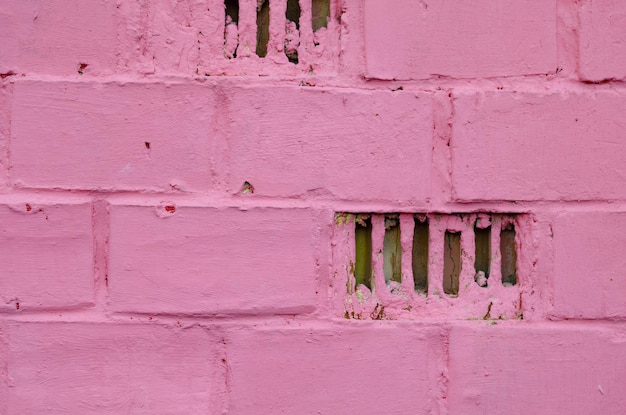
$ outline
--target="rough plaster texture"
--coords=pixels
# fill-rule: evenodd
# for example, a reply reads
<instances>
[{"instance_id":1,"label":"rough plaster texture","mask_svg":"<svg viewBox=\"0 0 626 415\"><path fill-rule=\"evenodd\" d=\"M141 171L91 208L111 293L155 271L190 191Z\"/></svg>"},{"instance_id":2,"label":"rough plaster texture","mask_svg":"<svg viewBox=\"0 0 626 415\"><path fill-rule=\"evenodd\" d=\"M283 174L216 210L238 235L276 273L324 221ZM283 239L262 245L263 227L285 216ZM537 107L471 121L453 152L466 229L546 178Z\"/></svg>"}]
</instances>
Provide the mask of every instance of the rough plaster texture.
<instances>
[{"instance_id":1,"label":"rough plaster texture","mask_svg":"<svg viewBox=\"0 0 626 415\"><path fill-rule=\"evenodd\" d=\"M0 0L0 414L347 414L626 414L626 236L626 125L623 115L626 109L626 3L618 0L330 1L326 27L312 31L312 2L302 0L299 32L285 25L286 0L270 0L268 56L256 57L256 0L241 0L237 26L225 21L223 0L68 1ZM372 218L374 293L352 285L351 262L355 256L354 217L340 213L377 213ZM427 294L413 292L410 263L414 213L430 215L429 287ZM386 285L383 273L384 213L399 213L402 282ZM457 298L442 292L445 232L461 232L460 286ZM475 284L473 228L492 225L492 272L487 289ZM500 281L499 229L515 222L518 284L509 288ZM287 61L285 38L291 51L298 40L298 64Z\"/></svg>"}]
</instances>

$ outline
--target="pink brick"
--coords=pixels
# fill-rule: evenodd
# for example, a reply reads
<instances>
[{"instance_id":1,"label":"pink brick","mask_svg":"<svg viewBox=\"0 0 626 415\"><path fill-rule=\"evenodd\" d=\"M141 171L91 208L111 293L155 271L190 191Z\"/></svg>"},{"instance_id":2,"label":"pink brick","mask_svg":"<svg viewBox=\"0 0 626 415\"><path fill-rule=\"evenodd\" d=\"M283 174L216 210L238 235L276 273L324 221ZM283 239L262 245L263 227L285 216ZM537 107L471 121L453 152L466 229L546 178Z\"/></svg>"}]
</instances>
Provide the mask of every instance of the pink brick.
<instances>
[{"instance_id":1,"label":"pink brick","mask_svg":"<svg viewBox=\"0 0 626 415\"><path fill-rule=\"evenodd\" d=\"M315 258L316 246L314 217L308 210L263 208L246 210L231 208L175 207L175 213L170 213L163 208L115 205L111 207L110 257L109 282L112 306L114 310L153 313L261 314L275 312L292 314L313 311L315 302Z\"/></svg>"},{"instance_id":2,"label":"pink brick","mask_svg":"<svg viewBox=\"0 0 626 415\"><path fill-rule=\"evenodd\" d=\"M392 3L376 0L366 0L364 14L366 76L370 78L391 79L420 79L438 75L462 78L508 76L554 72L557 63L556 44L556 0L507 0L495 2L488 0L461 2L455 0L433 1L396 0Z\"/></svg>"},{"instance_id":3,"label":"pink brick","mask_svg":"<svg viewBox=\"0 0 626 415\"><path fill-rule=\"evenodd\" d=\"M259 196L293 196L307 193L332 195L344 199L423 200L430 192L430 165L432 145L432 100L430 95L407 92L383 92L329 89L320 89L270 86L232 89L230 118L232 126L230 152L230 191L237 192L245 181L251 182Z\"/></svg>"},{"instance_id":4,"label":"pink brick","mask_svg":"<svg viewBox=\"0 0 626 415\"><path fill-rule=\"evenodd\" d=\"M479 322L455 325L451 331L449 358L448 413L469 415L496 414L543 414L547 415L566 414L620 414L626 412L626 365L622 364L626 338L626 331L614 326L565 325L551 324L535 325Z\"/></svg>"},{"instance_id":5,"label":"pink brick","mask_svg":"<svg viewBox=\"0 0 626 415\"><path fill-rule=\"evenodd\" d=\"M232 331L226 344L231 376L230 411L239 414L339 414L346 413L379 414L436 413L437 401L443 394L441 380L444 367L443 335L439 329L412 326L374 323L360 326L345 324L326 328L314 325L283 329L252 329Z\"/></svg>"},{"instance_id":6,"label":"pink brick","mask_svg":"<svg viewBox=\"0 0 626 415\"><path fill-rule=\"evenodd\" d=\"M209 150L210 125L212 114L210 91L198 85L167 85L156 83L101 84L96 83L48 82L18 82L15 87L13 109L11 150L13 179L19 186L39 188L151 190L194 189L204 191L210 184Z\"/></svg>"},{"instance_id":7,"label":"pink brick","mask_svg":"<svg viewBox=\"0 0 626 415\"><path fill-rule=\"evenodd\" d=\"M580 8L580 72L583 79L594 81L601 81L607 79L626 79L626 2L619 0L584 0Z\"/></svg>"},{"instance_id":8,"label":"pink brick","mask_svg":"<svg viewBox=\"0 0 626 415\"><path fill-rule=\"evenodd\" d=\"M0 73L11 70L22 73L33 73L72 75L79 76L78 72L81 62L88 65L83 72L90 75L114 72L116 63L117 39L116 0L3 0L0 6L0 36L3 45L0 49Z\"/></svg>"},{"instance_id":9,"label":"pink brick","mask_svg":"<svg viewBox=\"0 0 626 415\"><path fill-rule=\"evenodd\" d=\"M589 212L563 214L558 217L554 226L555 263L554 282L554 315L567 318L601 318L626 317L626 259L623 254L626 249L626 213Z\"/></svg>"},{"instance_id":10,"label":"pink brick","mask_svg":"<svg viewBox=\"0 0 626 415\"><path fill-rule=\"evenodd\" d=\"M626 187L614 185L619 177L626 175L626 153L623 149L626 135L622 120L626 98L616 92L579 92L521 93L504 92L462 93L456 97L452 144L452 177L455 197L459 200L574 200L619 199L626 197Z\"/></svg>"},{"instance_id":11,"label":"pink brick","mask_svg":"<svg viewBox=\"0 0 626 415\"><path fill-rule=\"evenodd\" d=\"M91 304L93 300L93 243L91 229L91 205L86 203L69 205L53 204L42 204L25 201L0 206L0 257L0 311L74 307Z\"/></svg>"},{"instance_id":12,"label":"pink brick","mask_svg":"<svg viewBox=\"0 0 626 415\"><path fill-rule=\"evenodd\" d=\"M179 328L156 325L71 323L15 323L9 327L10 348L8 359L8 367L11 384L8 400L8 413L36 414L45 413L68 414L192 414L209 413L209 388L216 364L212 360L212 344L206 331L200 328Z\"/></svg>"},{"instance_id":13,"label":"pink brick","mask_svg":"<svg viewBox=\"0 0 626 415\"><path fill-rule=\"evenodd\" d=\"M8 149L10 136L11 116L11 107L13 86L6 81L4 84L0 80L0 187L5 187L8 182L8 167L9 163L8 158Z\"/></svg>"}]
</instances>

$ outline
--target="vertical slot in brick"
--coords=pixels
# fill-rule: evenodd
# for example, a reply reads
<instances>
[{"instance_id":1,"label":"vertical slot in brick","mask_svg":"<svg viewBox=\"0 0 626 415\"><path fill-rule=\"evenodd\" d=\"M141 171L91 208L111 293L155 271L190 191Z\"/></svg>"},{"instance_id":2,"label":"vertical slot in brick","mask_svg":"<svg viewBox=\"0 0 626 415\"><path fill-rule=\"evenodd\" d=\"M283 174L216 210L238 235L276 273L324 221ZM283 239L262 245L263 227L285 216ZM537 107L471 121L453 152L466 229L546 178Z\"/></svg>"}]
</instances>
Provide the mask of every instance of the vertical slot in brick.
<instances>
[{"instance_id":1,"label":"vertical slot in brick","mask_svg":"<svg viewBox=\"0 0 626 415\"><path fill-rule=\"evenodd\" d=\"M355 274L356 286L362 284L371 289L372 271L372 230L371 217L364 218L357 216L355 220Z\"/></svg>"},{"instance_id":2,"label":"vertical slot in brick","mask_svg":"<svg viewBox=\"0 0 626 415\"><path fill-rule=\"evenodd\" d=\"M268 49L269 33L270 13L270 9L269 0L259 0L257 6L257 37L256 52L257 56L262 57L266 57Z\"/></svg>"},{"instance_id":3,"label":"vertical slot in brick","mask_svg":"<svg viewBox=\"0 0 626 415\"><path fill-rule=\"evenodd\" d=\"M225 0L225 15L224 38L224 56L230 59L235 58L238 45L238 34L239 12L239 0Z\"/></svg>"},{"instance_id":4,"label":"vertical slot in brick","mask_svg":"<svg viewBox=\"0 0 626 415\"><path fill-rule=\"evenodd\" d=\"M297 64L298 62L298 48L300 44L300 20L301 12L299 0L287 0L285 36L284 48L285 54L290 62Z\"/></svg>"},{"instance_id":5,"label":"vertical slot in brick","mask_svg":"<svg viewBox=\"0 0 626 415\"><path fill-rule=\"evenodd\" d=\"M415 216L415 224L413 237L412 254L412 268L414 284L415 292L428 293L428 271L429 249L429 226L427 218L421 219Z\"/></svg>"},{"instance_id":6,"label":"vertical slot in brick","mask_svg":"<svg viewBox=\"0 0 626 415\"><path fill-rule=\"evenodd\" d=\"M461 270L461 233L446 231L444 238L444 263L443 290L447 295L456 297L458 295L459 287L459 278Z\"/></svg>"},{"instance_id":7,"label":"vertical slot in brick","mask_svg":"<svg viewBox=\"0 0 626 415\"><path fill-rule=\"evenodd\" d=\"M515 228L512 223L504 224L501 231L500 236L501 266L502 282L504 286L512 286L517 284L517 266L516 235Z\"/></svg>"},{"instance_id":8,"label":"vertical slot in brick","mask_svg":"<svg viewBox=\"0 0 626 415\"><path fill-rule=\"evenodd\" d=\"M330 0L312 0L312 27L314 32L316 32L322 28L326 28L328 24L328 19L330 15Z\"/></svg>"},{"instance_id":9,"label":"vertical slot in brick","mask_svg":"<svg viewBox=\"0 0 626 415\"><path fill-rule=\"evenodd\" d=\"M395 281L401 284L401 260L402 254L400 226L399 225L399 215L387 215L384 220L385 222L385 230L383 246L383 267L385 279L385 282Z\"/></svg>"},{"instance_id":10,"label":"vertical slot in brick","mask_svg":"<svg viewBox=\"0 0 626 415\"><path fill-rule=\"evenodd\" d=\"M478 285L482 287L487 287L490 273L491 259L491 227L479 228L475 226L474 228L475 250L475 260L474 264L475 270L475 280Z\"/></svg>"}]
</instances>

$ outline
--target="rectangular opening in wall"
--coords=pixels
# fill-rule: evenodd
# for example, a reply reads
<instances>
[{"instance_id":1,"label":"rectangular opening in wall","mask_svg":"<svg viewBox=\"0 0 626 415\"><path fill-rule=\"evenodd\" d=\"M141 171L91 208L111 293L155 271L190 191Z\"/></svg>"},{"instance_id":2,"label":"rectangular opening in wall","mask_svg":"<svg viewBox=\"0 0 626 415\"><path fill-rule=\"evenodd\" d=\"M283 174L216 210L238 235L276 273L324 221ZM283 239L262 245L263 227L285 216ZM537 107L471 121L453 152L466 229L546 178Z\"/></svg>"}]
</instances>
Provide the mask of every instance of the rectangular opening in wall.
<instances>
[{"instance_id":1,"label":"rectangular opening in wall","mask_svg":"<svg viewBox=\"0 0 626 415\"><path fill-rule=\"evenodd\" d=\"M239 0L225 0L225 15L224 38L224 55L228 58L235 58L238 45L238 32L239 10Z\"/></svg>"},{"instance_id":2,"label":"rectangular opening in wall","mask_svg":"<svg viewBox=\"0 0 626 415\"><path fill-rule=\"evenodd\" d=\"M312 0L312 26L314 33L323 28L327 27L328 23L328 19L330 15L330 0Z\"/></svg>"},{"instance_id":3,"label":"rectangular opening in wall","mask_svg":"<svg viewBox=\"0 0 626 415\"><path fill-rule=\"evenodd\" d=\"M446 231L444 238L444 264L443 289L446 294L450 296L457 296L459 289L459 278L461 270L461 233Z\"/></svg>"},{"instance_id":4,"label":"rectangular opening in wall","mask_svg":"<svg viewBox=\"0 0 626 415\"><path fill-rule=\"evenodd\" d=\"M399 222L399 215L388 215L384 217L385 225L385 232L383 246L383 265L385 280L388 284L391 281L401 282L401 259L402 255L401 238Z\"/></svg>"},{"instance_id":5,"label":"rectangular opening in wall","mask_svg":"<svg viewBox=\"0 0 626 415\"><path fill-rule=\"evenodd\" d=\"M413 237L412 254L412 269L415 292L428 293L428 270L429 248L429 226L427 218L423 218L423 220L415 216L415 224Z\"/></svg>"},{"instance_id":6,"label":"rectangular opening in wall","mask_svg":"<svg viewBox=\"0 0 626 415\"><path fill-rule=\"evenodd\" d=\"M265 57L267 55L269 36L270 11L269 0L257 0L257 37L256 52L257 56L261 57Z\"/></svg>"},{"instance_id":7,"label":"rectangular opening in wall","mask_svg":"<svg viewBox=\"0 0 626 415\"><path fill-rule=\"evenodd\" d=\"M475 244L475 280L478 285L482 287L487 287L490 273L491 255L491 227L479 228L475 226L474 228Z\"/></svg>"},{"instance_id":8,"label":"rectangular opening in wall","mask_svg":"<svg viewBox=\"0 0 626 415\"><path fill-rule=\"evenodd\" d=\"M516 236L515 228L512 223L507 223L502 229L500 235L501 266L502 280L503 286L511 286L517 284L517 259L516 244L515 240Z\"/></svg>"},{"instance_id":9,"label":"rectangular opening in wall","mask_svg":"<svg viewBox=\"0 0 626 415\"><path fill-rule=\"evenodd\" d=\"M284 48L285 54L290 62L297 64L298 60L299 35L301 10L300 7L299 0L287 0L286 17L285 43Z\"/></svg>"},{"instance_id":10,"label":"rectangular opening in wall","mask_svg":"<svg viewBox=\"0 0 626 415\"><path fill-rule=\"evenodd\" d=\"M357 215L355 219L355 265L354 270L355 274L356 286L362 284L371 289L372 269L372 230L371 219L368 217L360 217Z\"/></svg>"}]
</instances>

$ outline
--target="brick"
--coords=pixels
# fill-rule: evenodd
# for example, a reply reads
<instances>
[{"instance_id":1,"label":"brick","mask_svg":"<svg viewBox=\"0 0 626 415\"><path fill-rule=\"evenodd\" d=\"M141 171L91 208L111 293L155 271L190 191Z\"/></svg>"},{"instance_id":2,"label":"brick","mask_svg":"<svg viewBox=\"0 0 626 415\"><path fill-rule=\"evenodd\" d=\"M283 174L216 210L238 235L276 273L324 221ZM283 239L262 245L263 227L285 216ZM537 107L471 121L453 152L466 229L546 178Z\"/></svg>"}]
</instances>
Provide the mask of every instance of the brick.
<instances>
[{"instance_id":1,"label":"brick","mask_svg":"<svg viewBox=\"0 0 626 415\"><path fill-rule=\"evenodd\" d=\"M13 179L18 186L37 188L132 190L206 190L210 182L209 151L210 124L213 106L206 89L198 85L167 85L155 83L106 84L61 82L20 82L15 85L13 109L11 150Z\"/></svg>"},{"instance_id":2,"label":"brick","mask_svg":"<svg viewBox=\"0 0 626 415\"><path fill-rule=\"evenodd\" d=\"M200 328L180 328L157 325L40 322L28 323L13 322L9 326L10 346L8 361L9 376L12 384L9 392L7 413L32 413L129 414L155 414L208 413L210 384L214 369L211 357L214 352L207 332Z\"/></svg>"},{"instance_id":3,"label":"brick","mask_svg":"<svg viewBox=\"0 0 626 415\"><path fill-rule=\"evenodd\" d=\"M96 75L110 73L115 70L117 49L116 45L117 37L116 2L111 0L4 0L0 6L0 37L3 41L3 46L0 50L0 74L10 70L22 73L35 73L79 76L78 71L81 63L88 64L83 73Z\"/></svg>"},{"instance_id":4,"label":"brick","mask_svg":"<svg viewBox=\"0 0 626 415\"><path fill-rule=\"evenodd\" d=\"M252 183L258 195L281 196L294 196L308 193L330 195L343 199L423 200L430 192L430 166L432 143L432 100L430 95L409 92L320 90L309 88L283 87L269 86L231 90L230 177L231 192L238 191L244 181Z\"/></svg>"},{"instance_id":5,"label":"brick","mask_svg":"<svg viewBox=\"0 0 626 415\"><path fill-rule=\"evenodd\" d=\"M580 28L580 55L579 68L582 79L593 81L601 81L607 79L626 79L626 3L620 0L584 0L579 8Z\"/></svg>"},{"instance_id":6,"label":"brick","mask_svg":"<svg viewBox=\"0 0 626 415\"><path fill-rule=\"evenodd\" d=\"M315 302L315 226L313 214L304 209L282 209L264 208L245 210L177 206L172 214L162 208L115 205L111 207L110 259L109 280L111 307L119 311L132 311L148 313L261 314L275 312L292 314L313 311Z\"/></svg>"},{"instance_id":7,"label":"brick","mask_svg":"<svg viewBox=\"0 0 626 415\"><path fill-rule=\"evenodd\" d=\"M453 193L456 200L589 200L622 199L626 196L626 188L614 185L616 179L626 175L626 153L623 149L626 135L621 119L626 106L626 99L621 94L608 91L580 92L521 93L503 92L461 93L455 98L455 118L451 140Z\"/></svg>"},{"instance_id":8,"label":"brick","mask_svg":"<svg viewBox=\"0 0 626 415\"><path fill-rule=\"evenodd\" d=\"M526 75L553 72L557 64L556 41L556 0L506 0L495 2L488 0L460 2L454 0L430 1L396 0L392 4L376 0L366 0L364 14L366 68L365 73L368 78L391 79L422 79L437 75L464 78Z\"/></svg>"},{"instance_id":9,"label":"brick","mask_svg":"<svg viewBox=\"0 0 626 415\"><path fill-rule=\"evenodd\" d=\"M93 304L93 244L91 228L91 207L90 203L64 204L38 204L25 201L8 205L0 205L0 244L3 248L0 252L0 311L75 307Z\"/></svg>"},{"instance_id":10,"label":"brick","mask_svg":"<svg viewBox=\"0 0 626 415\"><path fill-rule=\"evenodd\" d=\"M5 320L0 320L0 413L7 414L8 412L7 404L9 392L8 365L8 340L6 335L5 324Z\"/></svg>"},{"instance_id":11,"label":"brick","mask_svg":"<svg viewBox=\"0 0 626 415\"><path fill-rule=\"evenodd\" d=\"M449 413L478 414L593 414L597 413L616 414L626 412L626 366L622 363L626 337L623 327L612 330L612 326L567 325L547 324L530 325L510 324L500 322L496 325L482 323L458 324L452 328L450 340L449 377L447 401Z\"/></svg>"},{"instance_id":12,"label":"brick","mask_svg":"<svg viewBox=\"0 0 626 415\"><path fill-rule=\"evenodd\" d=\"M11 84L0 81L0 187L6 187L8 183L8 168L9 164L8 157L8 145L10 138L11 115L12 95L13 88Z\"/></svg>"},{"instance_id":13,"label":"brick","mask_svg":"<svg viewBox=\"0 0 626 415\"><path fill-rule=\"evenodd\" d=\"M442 385L438 383L444 370L443 336L440 329L375 323L358 327L345 325L326 328L314 325L283 329L270 328L238 330L230 334L227 344L228 362L231 375L231 389L230 410L236 414L283 413L298 414L313 413L336 414L343 413L418 414L435 413L436 402L442 395Z\"/></svg>"},{"instance_id":14,"label":"brick","mask_svg":"<svg viewBox=\"0 0 626 415\"><path fill-rule=\"evenodd\" d=\"M554 303L553 314L558 317L571 318L603 318L626 317L626 259L622 256L626 246L626 212L577 212L562 214L555 220L554 229L555 263L554 280Z\"/></svg>"}]
</instances>

